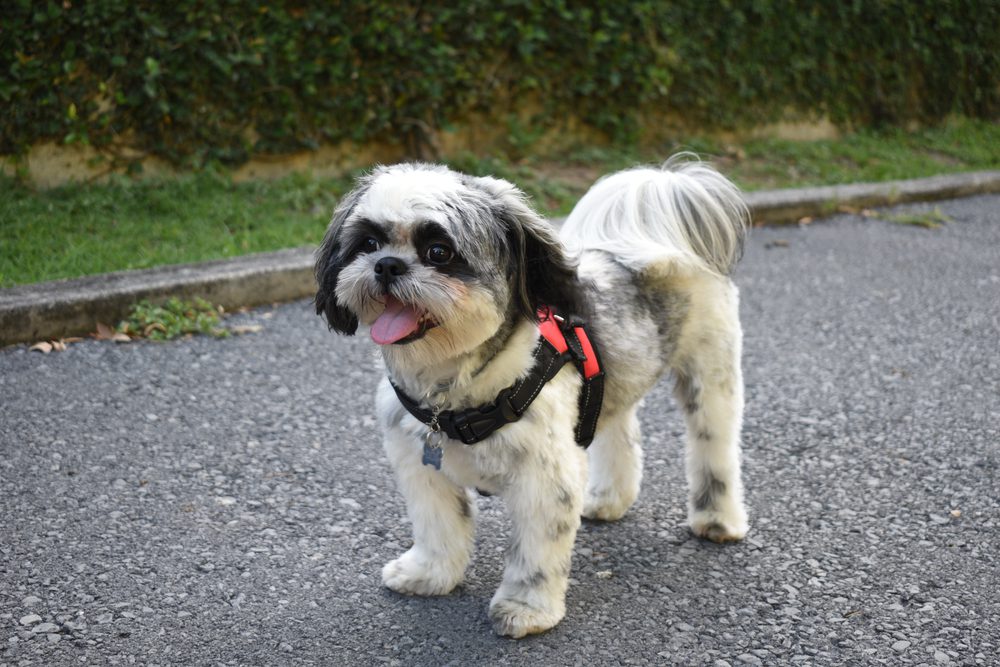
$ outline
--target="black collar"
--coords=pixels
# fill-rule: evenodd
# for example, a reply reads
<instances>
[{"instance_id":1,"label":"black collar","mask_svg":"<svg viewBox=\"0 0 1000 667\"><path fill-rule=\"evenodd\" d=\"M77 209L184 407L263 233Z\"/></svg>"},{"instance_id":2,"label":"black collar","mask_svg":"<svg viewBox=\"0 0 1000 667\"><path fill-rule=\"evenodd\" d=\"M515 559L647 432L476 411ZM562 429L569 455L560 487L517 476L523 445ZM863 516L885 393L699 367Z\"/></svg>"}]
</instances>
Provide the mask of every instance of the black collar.
<instances>
[{"instance_id":1,"label":"black collar","mask_svg":"<svg viewBox=\"0 0 1000 667\"><path fill-rule=\"evenodd\" d=\"M403 407L415 417L433 430L439 429L450 438L472 445L485 439L504 426L519 420L547 382L553 378L567 362L573 361L584 375L585 390L581 392L579 418L576 433L576 441L585 448L593 438L603 394L603 372L584 374L584 363L588 360L581 340L589 341L582 322L575 320L569 323L547 309L540 312L543 322L554 322L558 325L544 328L533 354L534 362L528 375L511 386L503 389L492 403L462 410L449 410L437 412L421 407L420 403L403 392L395 383L391 383ZM588 342L587 346L597 358L596 350Z\"/></svg>"}]
</instances>

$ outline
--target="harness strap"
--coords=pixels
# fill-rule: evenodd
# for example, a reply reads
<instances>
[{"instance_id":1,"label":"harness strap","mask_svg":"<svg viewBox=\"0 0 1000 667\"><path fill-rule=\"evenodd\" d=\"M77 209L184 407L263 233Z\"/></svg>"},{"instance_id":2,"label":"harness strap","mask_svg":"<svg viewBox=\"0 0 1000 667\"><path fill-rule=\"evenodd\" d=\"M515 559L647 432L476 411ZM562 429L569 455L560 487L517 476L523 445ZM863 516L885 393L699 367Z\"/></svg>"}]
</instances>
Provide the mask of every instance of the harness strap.
<instances>
[{"instance_id":1,"label":"harness strap","mask_svg":"<svg viewBox=\"0 0 1000 667\"><path fill-rule=\"evenodd\" d=\"M403 407L421 422L429 425L435 423L448 437L470 445L484 440L506 424L518 421L543 388L561 369L567 362L573 361L583 378L579 402L579 417L575 432L576 442L586 449L593 438L603 399L604 376L596 351L590 341L582 322L574 319L568 324L546 307L539 311L541 337L533 354L535 363L527 376L499 393L493 403L457 411L442 411L436 415L405 394L395 383L391 384Z\"/></svg>"},{"instance_id":2,"label":"harness strap","mask_svg":"<svg viewBox=\"0 0 1000 667\"><path fill-rule=\"evenodd\" d=\"M566 338L570 348L574 353L574 361L583 380L578 401L578 419L575 431L575 439L580 446L587 448L594 438L603 401L604 383L605 378L602 365L597 352L590 340L583 322L576 318L571 318L566 334Z\"/></svg>"}]
</instances>

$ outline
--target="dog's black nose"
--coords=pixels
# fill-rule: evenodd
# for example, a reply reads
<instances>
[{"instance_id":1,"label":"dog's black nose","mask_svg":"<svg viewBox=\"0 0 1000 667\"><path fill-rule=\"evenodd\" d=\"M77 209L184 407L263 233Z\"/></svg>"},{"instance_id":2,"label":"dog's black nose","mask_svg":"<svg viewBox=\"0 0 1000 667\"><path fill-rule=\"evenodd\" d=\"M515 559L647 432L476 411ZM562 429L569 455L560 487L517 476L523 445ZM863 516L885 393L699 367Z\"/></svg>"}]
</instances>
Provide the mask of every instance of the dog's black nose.
<instances>
[{"instance_id":1,"label":"dog's black nose","mask_svg":"<svg viewBox=\"0 0 1000 667\"><path fill-rule=\"evenodd\" d=\"M408 272L408 267L406 263L397 257L390 256L381 258L374 266L374 271L380 284L384 287L388 287L394 280Z\"/></svg>"}]
</instances>

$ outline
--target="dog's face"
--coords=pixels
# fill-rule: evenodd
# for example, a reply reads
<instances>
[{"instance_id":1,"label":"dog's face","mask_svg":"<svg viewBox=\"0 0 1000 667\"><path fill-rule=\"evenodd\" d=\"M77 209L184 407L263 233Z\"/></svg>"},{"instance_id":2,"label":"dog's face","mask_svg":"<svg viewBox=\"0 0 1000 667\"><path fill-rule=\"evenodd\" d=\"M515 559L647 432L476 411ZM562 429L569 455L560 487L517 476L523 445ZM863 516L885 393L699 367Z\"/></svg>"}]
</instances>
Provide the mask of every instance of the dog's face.
<instances>
[{"instance_id":1,"label":"dog's face","mask_svg":"<svg viewBox=\"0 0 1000 667\"><path fill-rule=\"evenodd\" d=\"M540 304L552 305L565 312L575 312L575 271L553 229L528 206L522 193L509 183L498 179L469 177L435 165L403 164L376 169L340 202L317 256L317 313L325 315L332 330L351 336L360 324L371 326L371 338L381 346L394 346L394 353L418 353L429 361L448 358L475 349L518 318L534 318Z\"/></svg>"}]
</instances>

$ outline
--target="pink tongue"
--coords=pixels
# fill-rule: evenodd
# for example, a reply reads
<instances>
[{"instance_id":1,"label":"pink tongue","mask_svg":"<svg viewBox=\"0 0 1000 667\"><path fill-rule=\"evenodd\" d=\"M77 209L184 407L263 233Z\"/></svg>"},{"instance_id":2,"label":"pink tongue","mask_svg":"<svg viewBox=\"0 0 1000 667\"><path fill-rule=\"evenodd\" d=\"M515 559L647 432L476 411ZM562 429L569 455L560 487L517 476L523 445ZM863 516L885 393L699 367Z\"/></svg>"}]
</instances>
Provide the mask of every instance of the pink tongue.
<instances>
[{"instance_id":1,"label":"pink tongue","mask_svg":"<svg viewBox=\"0 0 1000 667\"><path fill-rule=\"evenodd\" d=\"M419 327L419 315L413 307L405 304L391 296L386 296L386 310L376 319L371 328L371 338L379 345L391 344L414 333Z\"/></svg>"}]
</instances>

